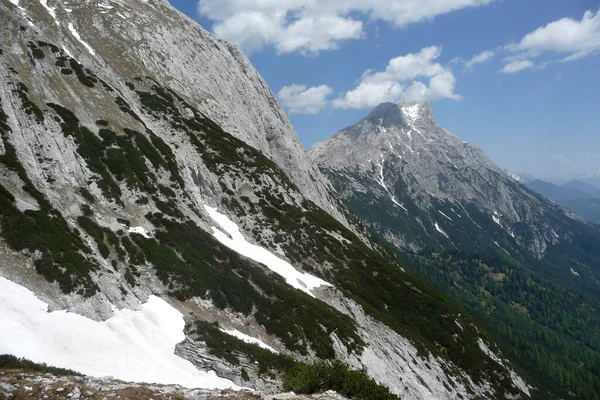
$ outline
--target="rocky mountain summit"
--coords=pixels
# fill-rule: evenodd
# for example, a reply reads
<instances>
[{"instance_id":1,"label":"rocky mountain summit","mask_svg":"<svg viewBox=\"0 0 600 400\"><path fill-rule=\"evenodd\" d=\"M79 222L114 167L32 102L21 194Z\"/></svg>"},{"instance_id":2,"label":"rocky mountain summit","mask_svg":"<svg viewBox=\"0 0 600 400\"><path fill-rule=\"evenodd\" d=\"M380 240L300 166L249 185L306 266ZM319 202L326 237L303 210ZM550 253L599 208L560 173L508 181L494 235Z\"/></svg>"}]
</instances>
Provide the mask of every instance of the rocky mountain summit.
<instances>
[{"instance_id":1,"label":"rocky mountain summit","mask_svg":"<svg viewBox=\"0 0 600 400\"><path fill-rule=\"evenodd\" d=\"M381 398L431 399L498 398L528 397L530 390L482 329L458 307L406 272L394 256L371 238L343 204L327 179L314 167L269 88L238 49L217 39L162 0L90 0L86 1L4 0L0 1L0 245L0 354L7 353L92 376L214 390L248 387L266 392L280 392L286 379L303 388L309 371L333 375L329 380L320 377L307 391L328 390L323 382L354 392L367 390Z\"/></svg>"},{"instance_id":2,"label":"rocky mountain summit","mask_svg":"<svg viewBox=\"0 0 600 400\"><path fill-rule=\"evenodd\" d=\"M508 251L529 254L538 259L552 258L562 244L572 244L583 231L593 236L597 234L581 218L531 191L504 172L477 146L463 141L436 123L430 103L422 101L411 101L398 104L386 103L380 105L361 121L340 131L329 139L315 144L309 152L312 158L328 176L353 211L386 239L401 248L418 250L433 246L439 249L468 249L502 247ZM598 271L590 265L586 272L593 282L598 282ZM568 270L562 270L565 279L573 279Z\"/></svg>"}]
</instances>

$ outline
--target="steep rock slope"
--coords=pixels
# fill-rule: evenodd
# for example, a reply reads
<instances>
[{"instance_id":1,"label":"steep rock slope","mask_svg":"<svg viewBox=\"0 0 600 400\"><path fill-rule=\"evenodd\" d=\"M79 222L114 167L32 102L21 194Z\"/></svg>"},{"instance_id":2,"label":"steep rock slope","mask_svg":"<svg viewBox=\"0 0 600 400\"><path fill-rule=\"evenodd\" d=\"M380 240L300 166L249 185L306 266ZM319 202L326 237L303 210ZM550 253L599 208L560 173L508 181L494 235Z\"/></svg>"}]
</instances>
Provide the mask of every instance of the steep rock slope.
<instances>
[{"instance_id":1,"label":"steep rock slope","mask_svg":"<svg viewBox=\"0 0 600 400\"><path fill-rule=\"evenodd\" d=\"M330 178L352 210L390 242L401 248L415 250L428 248L469 250L503 248L516 257L534 257L559 267L542 270L557 280L563 280L600 294L600 272L591 260L598 260L598 254L586 244L600 237L600 233L575 215L529 190L504 173L477 146L464 142L435 122L430 103L417 101L397 104L387 103L381 104L368 116L356 124L342 130L329 139L315 144L309 153L313 159ZM585 264L586 283L570 273L569 268L559 266L564 260L565 247Z\"/></svg>"},{"instance_id":2,"label":"steep rock slope","mask_svg":"<svg viewBox=\"0 0 600 400\"><path fill-rule=\"evenodd\" d=\"M239 52L207 34L161 1L101 1L65 2L12 0L0 2L0 19L3 31L0 48L0 275L9 280L18 299L2 298L2 306L11 311L13 325L2 324L0 330L20 325L29 340L36 340L36 326L20 323L28 306L54 311L35 315L58 333L65 310L78 314L80 326L108 324L115 333L123 326L136 325L136 312L146 310L157 297L168 300L161 309L178 321L177 338L185 337L175 352L214 376L211 370L239 385L268 390L281 387L281 375L297 363L337 358L365 371L397 395L415 399L464 398L485 395L497 398L525 396L529 391L485 335L458 308L408 274L380 247L346 228L345 211L319 173L313 169L271 93ZM22 338L12 335L3 345L16 353ZM39 362L57 361L42 351L31 355ZM162 329L161 319L151 318L150 332ZM172 351L170 340L162 349ZM173 47L173 34L181 41ZM121 323L112 326L115 315Z\"/></svg>"},{"instance_id":3,"label":"steep rock slope","mask_svg":"<svg viewBox=\"0 0 600 400\"><path fill-rule=\"evenodd\" d=\"M81 62L102 72L107 76L130 80L137 76L149 76L160 81L166 87L174 90L196 105L198 109L233 135L259 150L276 163L287 173L303 194L340 220L345 222L329 186L307 156L288 119L269 88L240 49L235 46L217 39L196 23L176 10L165 0L124 2L123 1L21 1L19 8L22 17L28 21L31 28L68 53L72 53Z\"/></svg>"}]
</instances>

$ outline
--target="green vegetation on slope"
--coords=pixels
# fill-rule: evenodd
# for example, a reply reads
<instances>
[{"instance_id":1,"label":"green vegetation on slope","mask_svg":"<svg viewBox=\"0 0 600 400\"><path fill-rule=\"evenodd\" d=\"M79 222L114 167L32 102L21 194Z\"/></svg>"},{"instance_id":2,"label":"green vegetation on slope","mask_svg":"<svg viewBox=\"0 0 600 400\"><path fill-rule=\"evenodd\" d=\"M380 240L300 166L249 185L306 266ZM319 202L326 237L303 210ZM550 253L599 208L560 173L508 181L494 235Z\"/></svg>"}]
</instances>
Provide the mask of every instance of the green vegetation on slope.
<instances>
[{"instance_id":1,"label":"green vegetation on slope","mask_svg":"<svg viewBox=\"0 0 600 400\"><path fill-rule=\"evenodd\" d=\"M557 389L556 384L584 399L600 400L600 300L594 297L563 288L535 275L500 251L483 254L470 254L454 252L415 257L414 268L415 272L464 304L493 335L505 354L520 366L528 379L539 387L542 398L546 395L543 389Z\"/></svg>"}]
</instances>

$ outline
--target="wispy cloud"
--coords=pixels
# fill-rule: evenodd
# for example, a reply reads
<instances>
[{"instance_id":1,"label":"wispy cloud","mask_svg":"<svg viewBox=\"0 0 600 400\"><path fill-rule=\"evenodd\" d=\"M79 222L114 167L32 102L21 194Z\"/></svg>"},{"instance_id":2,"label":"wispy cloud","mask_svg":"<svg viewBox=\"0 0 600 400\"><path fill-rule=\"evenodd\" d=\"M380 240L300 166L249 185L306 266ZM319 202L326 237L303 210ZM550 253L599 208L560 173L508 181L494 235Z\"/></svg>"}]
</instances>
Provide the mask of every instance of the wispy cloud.
<instances>
[{"instance_id":1,"label":"wispy cloud","mask_svg":"<svg viewBox=\"0 0 600 400\"><path fill-rule=\"evenodd\" d=\"M534 68L535 66L534 62L530 60L516 60L511 62L510 62L503 67L500 71L501 72L507 74L513 74L520 71L527 69Z\"/></svg>"},{"instance_id":2,"label":"wispy cloud","mask_svg":"<svg viewBox=\"0 0 600 400\"><path fill-rule=\"evenodd\" d=\"M491 50L490 50L479 53L470 59L463 63L466 69L471 69L475 66L479 64L482 64L490 60L495 56L495 52Z\"/></svg>"}]
</instances>

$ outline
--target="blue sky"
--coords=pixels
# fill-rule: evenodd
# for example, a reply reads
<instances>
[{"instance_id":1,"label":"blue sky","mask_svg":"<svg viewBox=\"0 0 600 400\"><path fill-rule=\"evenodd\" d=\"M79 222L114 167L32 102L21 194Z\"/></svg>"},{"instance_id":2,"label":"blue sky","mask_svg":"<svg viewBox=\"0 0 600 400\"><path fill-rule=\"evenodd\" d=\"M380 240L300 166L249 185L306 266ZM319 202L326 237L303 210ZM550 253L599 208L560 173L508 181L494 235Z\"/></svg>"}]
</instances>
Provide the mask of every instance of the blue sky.
<instances>
[{"instance_id":1,"label":"blue sky","mask_svg":"<svg viewBox=\"0 0 600 400\"><path fill-rule=\"evenodd\" d=\"M380 102L422 98L431 100L438 123L465 140L478 145L501 167L530 173L540 177L600 171L600 1L594 0L266 0L170 0L173 5L219 36L238 44L244 49L259 72L278 96L306 148L363 118Z\"/></svg>"}]
</instances>

